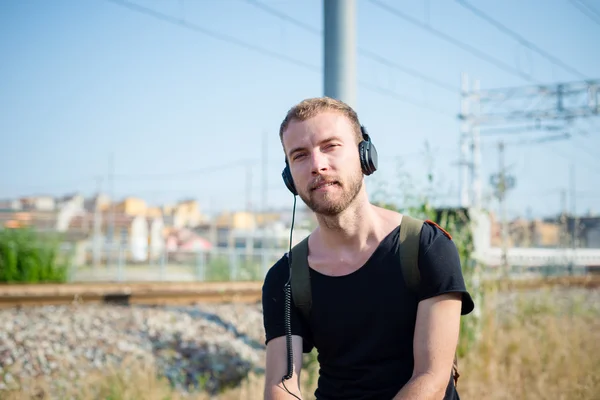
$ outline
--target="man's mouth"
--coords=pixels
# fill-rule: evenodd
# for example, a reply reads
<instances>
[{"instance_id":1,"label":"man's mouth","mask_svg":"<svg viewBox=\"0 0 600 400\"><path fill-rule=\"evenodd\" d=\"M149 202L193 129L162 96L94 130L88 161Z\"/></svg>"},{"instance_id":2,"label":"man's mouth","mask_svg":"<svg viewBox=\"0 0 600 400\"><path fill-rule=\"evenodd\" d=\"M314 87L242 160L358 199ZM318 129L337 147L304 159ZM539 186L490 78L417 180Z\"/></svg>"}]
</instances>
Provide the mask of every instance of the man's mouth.
<instances>
[{"instance_id":1,"label":"man's mouth","mask_svg":"<svg viewBox=\"0 0 600 400\"><path fill-rule=\"evenodd\" d=\"M336 185L339 183L336 181L331 181L329 182L323 182L317 185L312 188L313 191L316 190L326 187Z\"/></svg>"}]
</instances>

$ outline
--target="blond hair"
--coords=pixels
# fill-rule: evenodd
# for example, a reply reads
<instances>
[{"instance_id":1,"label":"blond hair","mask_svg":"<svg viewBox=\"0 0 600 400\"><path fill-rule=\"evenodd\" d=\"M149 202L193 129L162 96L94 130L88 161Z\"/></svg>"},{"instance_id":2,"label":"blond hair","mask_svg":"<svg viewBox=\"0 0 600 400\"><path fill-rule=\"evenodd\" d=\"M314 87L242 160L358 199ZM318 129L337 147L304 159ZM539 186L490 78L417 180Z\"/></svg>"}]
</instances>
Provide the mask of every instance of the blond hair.
<instances>
[{"instance_id":1,"label":"blond hair","mask_svg":"<svg viewBox=\"0 0 600 400\"><path fill-rule=\"evenodd\" d=\"M292 121L304 121L324 112L330 111L339 113L345 116L350 122L354 129L358 144L362 139L361 126L356 112L347 104L339 100L328 97L320 97L316 98L309 98L302 101L294 106L287 112L286 116L281 124L279 134L283 142L283 134Z\"/></svg>"}]
</instances>

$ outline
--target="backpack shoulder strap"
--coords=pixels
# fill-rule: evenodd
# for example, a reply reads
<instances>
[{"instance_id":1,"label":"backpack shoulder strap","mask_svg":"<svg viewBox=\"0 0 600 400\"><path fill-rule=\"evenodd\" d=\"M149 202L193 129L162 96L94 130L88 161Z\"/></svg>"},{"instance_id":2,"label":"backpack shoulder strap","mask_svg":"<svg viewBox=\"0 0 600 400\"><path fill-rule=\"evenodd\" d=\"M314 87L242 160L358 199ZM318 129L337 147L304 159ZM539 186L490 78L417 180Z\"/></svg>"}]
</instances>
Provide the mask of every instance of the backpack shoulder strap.
<instances>
[{"instance_id":1,"label":"backpack shoulder strap","mask_svg":"<svg viewBox=\"0 0 600 400\"><path fill-rule=\"evenodd\" d=\"M404 278L409 289L416 293L420 282L420 272L418 266L418 257L419 251L420 235L424 221L409 216L403 215L400 227L399 242L400 240L400 262ZM456 388L460 374L458 368L458 362L457 355L455 352L452 369L452 377ZM444 231L446 235L450 236Z\"/></svg>"},{"instance_id":2,"label":"backpack shoulder strap","mask_svg":"<svg viewBox=\"0 0 600 400\"><path fill-rule=\"evenodd\" d=\"M312 303L312 294L311 289L309 268L307 259L308 255L308 236L292 248L291 254L287 254L291 259L291 283L292 295L295 306L299 309L306 320L308 319Z\"/></svg>"},{"instance_id":3,"label":"backpack shoulder strap","mask_svg":"<svg viewBox=\"0 0 600 400\"><path fill-rule=\"evenodd\" d=\"M403 214L401 222L399 236L400 254L400 264L404 278L409 289L415 292L418 290L418 286L420 282L420 274L418 266L418 262L420 235L424 221Z\"/></svg>"}]
</instances>

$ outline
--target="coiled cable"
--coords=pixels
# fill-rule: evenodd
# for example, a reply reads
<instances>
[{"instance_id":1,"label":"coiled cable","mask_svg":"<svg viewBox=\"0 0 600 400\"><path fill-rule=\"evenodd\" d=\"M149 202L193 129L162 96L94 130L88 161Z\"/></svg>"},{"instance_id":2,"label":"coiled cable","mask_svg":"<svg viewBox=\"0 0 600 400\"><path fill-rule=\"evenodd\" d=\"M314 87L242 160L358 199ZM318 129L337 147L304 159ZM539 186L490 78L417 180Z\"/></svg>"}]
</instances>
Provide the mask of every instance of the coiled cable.
<instances>
[{"instance_id":1,"label":"coiled cable","mask_svg":"<svg viewBox=\"0 0 600 400\"><path fill-rule=\"evenodd\" d=\"M284 306L284 323L286 339L287 357L287 373L282 378L282 384L284 388L288 393L296 398L296 399L301 400L300 398L288 390L285 384L285 380L291 379L293 375L293 353L292 344L291 321L291 288L292 266L292 243L296 204L296 196L294 196L294 200L290 233L288 258L289 272L289 276L288 280L284 286L285 301Z\"/></svg>"}]
</instances>

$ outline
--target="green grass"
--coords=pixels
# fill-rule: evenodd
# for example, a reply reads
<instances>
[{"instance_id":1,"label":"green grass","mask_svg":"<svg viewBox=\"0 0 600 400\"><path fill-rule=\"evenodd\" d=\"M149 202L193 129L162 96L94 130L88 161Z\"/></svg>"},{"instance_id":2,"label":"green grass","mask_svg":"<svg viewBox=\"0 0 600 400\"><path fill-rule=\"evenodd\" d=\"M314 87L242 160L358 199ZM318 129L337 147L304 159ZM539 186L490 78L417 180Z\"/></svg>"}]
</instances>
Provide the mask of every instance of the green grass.
<instances>
[{"instance_id":1,"label":"green grass","mask_svg":"<svg viewBox=\"0 0 600 400\"><path fill-rule=\"evenodd\" d=\"M59 253L60 237L56 235L42 234L28 228L0 230L0 282L7 283L27 283L64 282L68 279L69 257Z\"/></svg>"}]
</instances>

